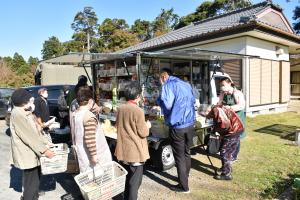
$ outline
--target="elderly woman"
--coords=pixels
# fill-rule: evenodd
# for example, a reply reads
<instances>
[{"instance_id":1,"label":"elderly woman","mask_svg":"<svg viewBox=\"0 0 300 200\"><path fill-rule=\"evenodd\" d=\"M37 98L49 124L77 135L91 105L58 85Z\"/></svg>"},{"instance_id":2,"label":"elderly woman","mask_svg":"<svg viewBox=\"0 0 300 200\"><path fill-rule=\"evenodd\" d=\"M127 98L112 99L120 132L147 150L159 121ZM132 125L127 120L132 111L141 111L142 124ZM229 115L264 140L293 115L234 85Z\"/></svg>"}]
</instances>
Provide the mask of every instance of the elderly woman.
<instances>
[{"instance_id":1,"label":"elderly woman","mask_svg":"<svg viewBox=\"0 0 300 200\"><path fill-rule=\"evenodd\" d=\"M138 197L138 190L142 182L143 172L143 166L147 159L149 159L148 145L146 137L149 135L149 128L151 128L151 124L149 121L145 121L144 111L138 106L141 96L142 91L141 88L137 82L131 82L131 84L125 87L125 92L124 92L127 103L119 107L117 117L117 143L115 151L115 155L117 158L123 165L128 172L126 179L124 195L124 199L129 200L136 200Z\"/></svg>"},{"instance_id":2,"label":"elderly woman","mask_svg":"<svg viewBox=\"0 0 300 200\"><path fill-rule=\"evenodd\" d=\"M77 94L77 100L79 107L74 114L74 143L77 154L80 172L84 172L87 170L92 168L96 165L100 165L113 160L112 158L110 150L103 132L95 115L91 111L95 105L92 92L88 86L80 88Z\"/></svg>"},{"instance_id":3,"label":"elderly woman","mask_svg":"<svg viewBox=\"0 0 300 200\"><path fill-rule=\"evenodd\" d=\"M243 93L235 87L234 83L228 78L224 78L220 81L221 93L221 94L219 98L220 99L218 104L220 105L224 105L226 107L231 109L236 112L236 113L239 117L243 123L244 127L246 122L245 107L245 98ZM240 150L240 140L238 140L237 148L234 150L232 161L236 161ZM246 137L246 133L245 131L240 134L240 139L242 139Z\"/></svg>"},{"instance_id":4,"label":"elderly woman","mask_svg":"<svg viewBox=\"0 0 300 200\"><path fill-rule=\"evenodd\" d=\"M240 149L240 137L246 134L243 132L236 135L228 136L223 138L221 144L220 154L222 162L221 175L215 176L216 180L232 180L232 162L236 160ZM235 88L233 82L228 78L223 78L220 82L221 93L219 98L220 98L218 105L222 105L226 108L232 110L238 115L244 126L245 122L245 111L244 113L245 105L245 101L243 93Z\"/></svg>"},{"instance_id":5,"label":"elderly woman","mask_svg":"<svg viewBox=\"0 0 300 200\"><path fill-rule=\"evenodd\" d=\"M48 148L47 141L43 137L36 122L32 113L34 109L34 105L33 103L34 99L29 92L24 89L17 89L12 95L11 99L14 106L11 115L10 125L11 135L11 160L13 165L17 168L23 170L23 197L20 199L29 200L37 200L38 196L40 181L41 174L39 158L43 153L47 158L52 158L55 154Z\"/></svg>"}]
</instances>

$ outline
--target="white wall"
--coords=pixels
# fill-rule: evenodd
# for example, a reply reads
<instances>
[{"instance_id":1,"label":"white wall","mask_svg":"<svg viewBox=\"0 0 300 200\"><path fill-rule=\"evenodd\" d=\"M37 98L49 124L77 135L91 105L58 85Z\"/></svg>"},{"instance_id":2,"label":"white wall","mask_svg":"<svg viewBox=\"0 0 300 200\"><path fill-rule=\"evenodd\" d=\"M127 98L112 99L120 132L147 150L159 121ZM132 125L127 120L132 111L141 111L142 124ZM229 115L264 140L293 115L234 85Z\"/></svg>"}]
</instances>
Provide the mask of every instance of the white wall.
<instances>
[{"instance_id":1,"label":"white wall","mask_svg":"<svg viewBox=\"0 0 300 200\"><path fill-rule=\"evenodd\" d=\"M263 40L257 39L258 38L247 37L246 40L246 54L248 55L259 56L264 59L267 59L279 61L280 60L289 61L289 48L286 46L281 45ZM284 53L281 55L277 56L276 53L276 46L277 46L283 49Z\"/></svg>"},{"instance_id":2,"label":"white wall","mask_svg":"<svg viewBox=\"0 0 300 200\"><path fill-rule=\"evenodd\" d=\"M205 44L194 47L193 47L190 49L199 48L205 50L215 51L232 53L245 54L246 52L246 37L242 37L240 38L230 39L218 42L208 43L210 44Z\"/></svg>"},{"instance_id":3,"label":"white wall","mask_svg":"<svg viewBox=\"0 0 300 200\"><path fill-rule=\"evenodd\" d=\"M71 65L57 65L42 63L41 65L42 71L41 84L43 85L62 84L77 84L78 80L78 76L83 75L87 76L85 71L83 67L78 67ZM86 70L87 68L88 73L91 78L91 68L87 66Z\"/></svg>"}]
</instances>

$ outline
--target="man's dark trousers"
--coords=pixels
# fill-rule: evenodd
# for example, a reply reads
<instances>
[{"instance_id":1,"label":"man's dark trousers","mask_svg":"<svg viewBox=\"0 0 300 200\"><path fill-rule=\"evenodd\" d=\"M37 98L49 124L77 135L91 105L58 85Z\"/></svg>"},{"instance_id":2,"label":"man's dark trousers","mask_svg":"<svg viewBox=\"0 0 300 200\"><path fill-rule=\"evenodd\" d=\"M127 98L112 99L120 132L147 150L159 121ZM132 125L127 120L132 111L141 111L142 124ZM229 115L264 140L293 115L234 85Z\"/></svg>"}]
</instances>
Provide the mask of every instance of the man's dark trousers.
<instances>
[{"instance_id":1,"label":"man's dark trousers","mask_svg":"<svg viewBox=\"0 0 300 200\"><path fill-rule=\"evenodd\" d=\"M179 183L182 187L183 190L187 191L189 190L188 181L189 174L191 166L190 145L191 147L193 137L195 133L194 126L188 126L190 127L180 129L172 128L170 128L170 134L171 144L176 165L177 169L178 179Z\"/></svg>"},{"instance_id":2,"label":"man's dark trousers","mask_svg":"<svg viewBox=\"0 0 300 200\"><path fill-rule=\"evenodd\" d=\"M41 170L39 166L31 169L27 169L23 170L23 185L24 189L23 194L23 199L26 200L37 200L39 195L39 189L41 174Z\"/></svg>"}]
</instances>

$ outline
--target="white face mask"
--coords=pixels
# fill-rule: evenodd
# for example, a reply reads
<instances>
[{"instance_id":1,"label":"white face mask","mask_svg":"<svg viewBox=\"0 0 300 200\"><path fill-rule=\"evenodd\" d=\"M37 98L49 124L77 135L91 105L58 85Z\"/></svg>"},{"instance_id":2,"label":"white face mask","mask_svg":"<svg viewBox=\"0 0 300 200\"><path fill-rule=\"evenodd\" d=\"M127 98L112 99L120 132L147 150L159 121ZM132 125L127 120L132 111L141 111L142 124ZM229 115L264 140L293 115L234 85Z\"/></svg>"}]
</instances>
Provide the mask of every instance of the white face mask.
<instances>
[{"instance_id":1,"label":"white face mask","mask_svg":"<svg viewBox=\"0 0 300 200\"><path fill-rule=\"evenodd\" d=\"M48 92L47 94L46 92L41 95L42 96L46 99L48 98Z\"/></svg>"},{"instance_id":2,"label":"white face mask","mask_svg":"<svg viewBox=\"0 0 300 200\"><path fill-rule=\"evenodd\" d=\"M229 86L221 86L220 90L223 92L227 92L231 91L231 87Z\"/></svg>"},{"instance_id":3,"label":"white face mask","mask_svg":"<svg viewBox=\"0 0 300 200\"><path fill-rule=\"evenodd\" d=\"M35 110L34 99L33 97L32 97L25 107L25 110L28 111L33 112Z\"/></svg>"},{"instance_id":4,"label":"white face mask","mask_svg":"<svg viewBox=\"0 0 300 200\"><path fill-rule=\"evenodd\" d=\"M35 105L33 104L31 104L30 109L31 107L31 112L34 112L35 108Z\"/></svg>"}]
</instances>

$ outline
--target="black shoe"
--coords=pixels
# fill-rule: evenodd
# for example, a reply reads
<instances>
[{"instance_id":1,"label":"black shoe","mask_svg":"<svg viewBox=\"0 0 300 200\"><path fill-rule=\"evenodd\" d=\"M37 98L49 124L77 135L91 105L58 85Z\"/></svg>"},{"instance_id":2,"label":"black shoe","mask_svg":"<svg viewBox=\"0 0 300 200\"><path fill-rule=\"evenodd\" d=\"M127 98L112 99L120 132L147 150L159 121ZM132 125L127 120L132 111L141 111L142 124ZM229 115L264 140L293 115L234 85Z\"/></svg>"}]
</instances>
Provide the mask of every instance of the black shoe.
<instances>
[{"instance_id":1,"label":"black shoe","mask_svg":"<svg viewBox=\"0 0 300 200\"><path fill-rule=\"evenodd\" d=\"M222 180L231 181L233 179L232 176L233 175L227 175L229 176L224 175L220 174L222 175L216 175L214 178L217 180Z\"/></svg>"},{"instance_id":2,"label":"black shoe","mask_svg":"<svg viewBox=\"0 0 300 200\"><path fill-rule=\"evenodd\" d=\"M174 185L170 187L171 190L179 193L190 193L190 190L184 190L180 184L176 184L178 185Z\"/></svg>"}]
</instances>

